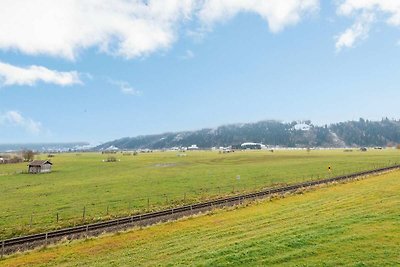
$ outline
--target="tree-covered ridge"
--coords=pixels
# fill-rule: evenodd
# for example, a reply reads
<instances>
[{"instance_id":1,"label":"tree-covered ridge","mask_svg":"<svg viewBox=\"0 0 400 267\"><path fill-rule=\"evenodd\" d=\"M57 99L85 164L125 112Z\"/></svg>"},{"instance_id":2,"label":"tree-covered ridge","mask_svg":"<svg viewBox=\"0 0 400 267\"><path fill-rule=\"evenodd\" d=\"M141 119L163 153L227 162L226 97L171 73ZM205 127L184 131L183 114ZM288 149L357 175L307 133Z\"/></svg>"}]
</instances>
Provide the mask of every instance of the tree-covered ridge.
<instances>
[{"instance_id":1,"label":"tree-covered ridge","mask_svg":"<svg viewBox=\"0 0 400 267\"><path fill-rule=\"evenodd\" d=\"M298 147L332 147L355 146L385 146L400 143L400 121L394 120L390 120L386 118L380 121L370 121L362 119L355 121L342 122L329 125L321 126L313 125L311 121L297 122L287 123L273 120L261 121L256 123L234 124L221 126L217 128L207 128L195 131L190 131L131 137L127 137L106 143L97 148L104 149L113 146L122 149L138 149L143 148L156 149L176 147L186 147L195 144L201 148L221 147L234 146L246 142L255 142L273 146Z\"/></svg>"},{"instance_id":2,"label":"tree-covered ridge","mask_svg":"<svg viewBox=\"0 0 400 267\"><path fill-rule=\"evenodd\" d=\"M365 146L369 146L373 145L378 146L394 145L396 143L400 143L400 121L396 120L390 120L386 118L380 121L372 121L361 119L359 121L355 121L343 122L331 125L330 129L338 135L341 139L345 141L347 145L354 146L354 145Z\"/></svg>"}]
</instances>

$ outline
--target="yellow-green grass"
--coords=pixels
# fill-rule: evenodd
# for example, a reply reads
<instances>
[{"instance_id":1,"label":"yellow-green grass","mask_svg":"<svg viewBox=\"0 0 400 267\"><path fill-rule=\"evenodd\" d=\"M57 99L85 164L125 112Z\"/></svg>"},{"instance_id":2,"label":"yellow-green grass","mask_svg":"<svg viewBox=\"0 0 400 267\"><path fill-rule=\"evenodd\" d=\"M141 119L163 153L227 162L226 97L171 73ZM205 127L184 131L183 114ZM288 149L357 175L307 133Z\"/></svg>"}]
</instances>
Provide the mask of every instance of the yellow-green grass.
<instances>
[{"instance_id":1,"label":"yellow-green grass","mask_svg":"<svg viewBox=\"0 0 400 267\"><path fill-rule=\"evenodd\" d=\"M193 265L198 266L368 266L400 266L400 171L379 176L369 177L363 180L319 188L303 194L291 195L284 198L267 200L244 207L227 210L218 210L206 215L188 218L145 228L83 241L77 241L19 255L14 255L0 263L4 266L153 266Z\"/></svg>"},{"instance_id":2,"label":"yellow-green grass","mask_svg":"<svg viewBox=\"0 0 400 267\"><path fill-rule=\"evenodd\" d=\"M168 206L192 202L240 191L249 191L273 185L298 182L308 179L315 179L379 167L394 163L400 159L400 150L371 150L367 152L344 152L340 150L328 151L276 151L272 153L268 151L248 151L225 154L209 151L186 152L186 156L178 156L178 152L166 152L148 153L132 156L114 155L121 161L113 163L102 162L109 156L96 153L76 153L57 154L52 160L54 164L52 173L39 175L18 174L18 172L27 170L26 164L0 165L0 239L25 234L57 228L64 226L83 223L83 211L85 206L85 222L126 214L164 208ZM328 166L332 166L333 171L328 173ZM47 155L40 155L39 158L45 159Z\"/></svg>"}]
</instances>

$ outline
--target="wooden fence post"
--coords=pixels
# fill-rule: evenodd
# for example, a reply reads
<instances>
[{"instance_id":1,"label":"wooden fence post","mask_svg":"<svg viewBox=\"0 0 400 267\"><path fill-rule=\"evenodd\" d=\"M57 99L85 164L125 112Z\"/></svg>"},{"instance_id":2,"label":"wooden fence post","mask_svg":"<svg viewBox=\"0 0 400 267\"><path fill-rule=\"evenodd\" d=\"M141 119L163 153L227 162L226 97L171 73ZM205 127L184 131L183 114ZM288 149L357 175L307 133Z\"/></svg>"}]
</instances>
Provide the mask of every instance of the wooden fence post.
<instances>
[{"instance_id":1,"label":"wooden fence post","mask_svg":"<svg viewBox=\"0 0 400 267\"><path fill-rule=\"evenodd\" d=\"M45 236L45 246L47 246L48 242L48 233L46 233Z\"/></svg>"},{"instance_id":2,"label":"wooden fence post","mask_svg":"<svg viewBox=\"0 0 400 267\"><path fill-rule=\"evenodd\" d=\"M83 221L85 221L86 209L85 205L83 209L83 217L82 215Z\"/></svg>"},{"instance_id":3,"label":"wooden fence post","mask_svg":"<svg viewBox=\"0 0 400 267\"><path fill-rule=\"evenodd\" d=\"M148 196L147 201L147 210L149 213L150 209L150 201Z\"/></svg>"},{"instance_id":4,"label":"wooden fence post","mask_svg":"<svg viewBox=\"0 0 400 267\"><path fill-rule=\"evenodd\" d=\"M5 241L3 239L2 243L1 254L1 260L4 256L4 251L5 243L4 245Z\"/></svg>"},{"instance_id":5,"label":"wooden fence post","mask_svg":"<svg viewBox=\"0 0 400 267\"><path fill-rule=\"evenodd\" d=\"M59 215L58 211L56 216L57 220L57 224L59 221Z\"/></svg>"},{"instance_id":6,"label":"wooden fence post","mask_svg":"<svg viewBox=\"0 0 400 267\"><path fill-rule=\"evenodd\" d=\"M33 217L33 213L32 212L30 219L30 228L32 228Z\"/></svg>"},{"instance_id":7,"label":"wooden fence post","mask_svg":"<svg viewBox=\"0 0 400 267\"><path fill-rule=\"evenodd\" d=\"M109 205L107 205L106 211L106 215L109 215Z\"/></svg>"}]
</instances>

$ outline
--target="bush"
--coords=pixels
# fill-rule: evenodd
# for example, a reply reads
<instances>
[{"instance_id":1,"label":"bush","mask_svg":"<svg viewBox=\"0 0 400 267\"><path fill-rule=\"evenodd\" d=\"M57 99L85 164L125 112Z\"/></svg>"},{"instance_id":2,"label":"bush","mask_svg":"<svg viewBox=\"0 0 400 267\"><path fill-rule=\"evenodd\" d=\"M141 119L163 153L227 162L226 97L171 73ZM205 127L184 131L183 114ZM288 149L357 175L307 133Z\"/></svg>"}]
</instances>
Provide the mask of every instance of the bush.
<instances>
[{"instance_id":1,"label":"bush","mask_svg":"<svg viewBox=\"0 0 400 267\"><path fill-rule=\"evenodd\" d=\"M111 156L109 157L104 161L109 162L116 162L117 161L116 157Z\"/></svg>"},{"instance_id":2,"label":"bush","mask_svg":"<svg viewBox=\"0 0 400 267\"><path fill-rule=\"evenodd\" d=\"M33 160L35 155L35 153L31 150L23 150L21 154L22 154L22 157L24 161L28 162Z\"/></svg>"}]
</instances>

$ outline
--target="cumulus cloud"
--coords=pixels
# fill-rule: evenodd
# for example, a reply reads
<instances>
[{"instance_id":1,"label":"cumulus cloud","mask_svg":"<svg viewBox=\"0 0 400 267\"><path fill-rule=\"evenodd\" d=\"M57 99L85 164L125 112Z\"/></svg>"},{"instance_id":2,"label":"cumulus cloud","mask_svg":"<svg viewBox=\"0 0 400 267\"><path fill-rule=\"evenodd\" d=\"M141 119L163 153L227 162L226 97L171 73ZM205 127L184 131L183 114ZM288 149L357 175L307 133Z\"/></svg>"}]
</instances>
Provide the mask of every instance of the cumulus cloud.
<instances>
[{"instance_id":1,"label":"cumulus cloud","mask_svg":"<svg viewBox=\"0 0 400 267\"><path fill-rule=\"evenodd\" d=\"M304 14L318 8L318 0L180 0L115 0L111 1L103 0L3 0L0 4L0 49L7 50L16 50L31 55L43 54L75 60L81 50L95 47L102 52L123 57L128 59L143 56L156 51L169 48L177 38L177 33L181 22L194 21L209 27L218 22L229 19L241 12L249 12L258 14L267 21L271 31L278 32L287 26L297 23Z\"/></svg>"},{"instance_id":2,"label":"cumulus cloud","mask_svg":"<svg viewBox=\"0 0 400 267\"><path fill-rule=\"evenodd\" d=\"M202 21L209 25L211 25L217 22L229 19L241 12L255 13L259 15L268 22L269 27L272 32L276 32L281 31L284 27L298 23L302 15L318 9L319 7L319 0L271 0L267 1L259 0L206 0L199 12L199 16Z\"/></svg>"},{"instance_id":3,"label":"cumulus cloud","mask_svg":"<svg viewBox=\"0 0 400 267\"><path fill-rule=\"evenodd\" d=\"M3 125L9 125L18 127L22 128L26 131L33 134L38 134L41 132L42 126L40 122L35 121L30 118L27 118L23 116L20 112L16 111L9 111L4 113L0 113L0 126Z\"/></svg>"},{"instance_id":4,"label":"cumulus cloud","mask_svg":"<svg viewBox=\"0 0 400 267\"><path fill-rule=\"evenodd\" d=\"M189 16L192 9L193 0L152 0L148 1L130 0L62 0L58 1L48 0L3 0L0 5L0 49L15 49L30 55L45 54L74 60L81 49L97 46L101 51L129 58L143 55L168 46L173 42L175 23Z\"/></svg>"},{"instance_id":5,"label":"cumulus cloud","mask_svg":"<svg viewBox=\"0 0 400 267\"><path fill-rule=\"evenodd\" d=\"M62 72L51 70L47 68L40 66L33 65L26 67L20 67L8 64L0 61L0 85L6 86L17 85L27 85L31 86L36 84L38 82L50 83L64 86L69 85L82 83L79 77L79 75L76 71L66 72Z\"/></svg>"},{"instance_id":6,"label":"cumulus cloud","mask_svg":"<svg viewBox=\"0 0 400 267\"><path fill-rule=\"evenodd\" d=\"M383 19L388 25L399 27L400 25L400 1L396 0L344 0L339 3L337 10L337 13L342 16L351 17L355 19L355 23L347 29L339 36L337 37L336 48L340 50L343 47L353 47L357 41L367 38L371 26L376 19L377 18Z\"/></svg>"},{"instance_id":7,"label":"cumulus cloud","mask_svg":"<svg viewBox=\"0 0 400 267\"><path fill-rule=\"evenodd\" d=\"M142 94L142 92L138 90L137 90L131 86L128 82L119 80L115 80L109 79L108 82L113 85L117 86L123 94L131 95L135 95L137 96Z\"/></svg>"}]
</instances>

